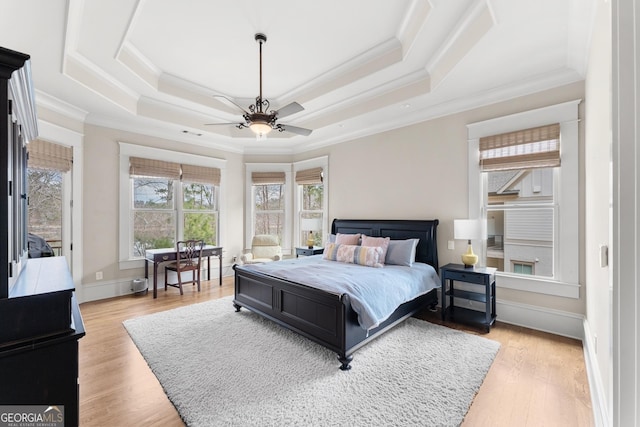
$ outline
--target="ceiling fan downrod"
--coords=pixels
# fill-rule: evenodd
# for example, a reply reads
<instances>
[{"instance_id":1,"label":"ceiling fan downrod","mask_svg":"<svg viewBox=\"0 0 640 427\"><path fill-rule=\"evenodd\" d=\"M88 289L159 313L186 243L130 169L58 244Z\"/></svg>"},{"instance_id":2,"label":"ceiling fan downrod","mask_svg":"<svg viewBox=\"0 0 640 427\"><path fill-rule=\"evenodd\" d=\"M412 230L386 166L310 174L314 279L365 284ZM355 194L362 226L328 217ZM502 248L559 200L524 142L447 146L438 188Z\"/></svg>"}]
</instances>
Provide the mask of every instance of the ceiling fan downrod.
<instances>
[{"instance_id":1,"label":"ceiling fan downrod","mask_svg":"<svg viewBox=\"0 0 640 427\"><path fill-rule=\"evenodd\" d=\"M259 45L259 95L256 99L256 112L261 113L269 109L269 104L268 100L263 99L262 73L262 44L266 43L267 39L266 35L262 33L255 33L255 39Z\"/></svg>"}]
</instances>

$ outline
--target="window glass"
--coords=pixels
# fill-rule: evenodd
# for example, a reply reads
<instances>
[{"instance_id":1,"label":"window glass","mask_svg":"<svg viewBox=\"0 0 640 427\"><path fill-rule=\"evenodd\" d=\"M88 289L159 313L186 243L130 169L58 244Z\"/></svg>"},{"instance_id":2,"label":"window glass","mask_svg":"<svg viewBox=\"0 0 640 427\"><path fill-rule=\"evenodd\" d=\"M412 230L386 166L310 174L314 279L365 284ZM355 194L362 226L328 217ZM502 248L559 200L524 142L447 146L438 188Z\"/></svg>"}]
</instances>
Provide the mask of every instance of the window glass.
<instances>
[{"instance_id":1,"label":"window glass","mask_svg":"<svg viewBox=\"0 0 640 427\"><path fill-rule=\"evenodd\" d=\"M307 246L310 235L314 242L314 246L322 246L323 239L322 236L323 212L324 184L313 184L309 185L305 184L300 186L302 195L301 199L302 203L302 209L300 213L300 233L298 245Z\"/></svg>"},{"instance_id":2,"label":"window glass","mask_svg":"<svg viewBox=\"0 0 640 427\"><path fill-rule=\"evenodd\" d=\"M174 192L173 191L173 180L164 178L148 178L132 178L133 186L134 208L157 209L173 209Z\"/></svg>"},{"instance_id":3,"label":"window glass","mask_svg":"<svg viewBox=\"0 0 640 427\"><path fill-rule=\"evenodd\" d=\"M555 220L557 207L555 203L554 186L554 178L555 168L537 168L487 172L486 181L487 251L487 265L509 273L554 277L554 252L557 244L555 236Z\"/></svg>"},{"instance_id":4,"label":"window glass","mask_svg":"<svg viewBox=\"0 0 640 427\"><path fill-rule=\"evenodd\" d=\"M217 229L218 219L216 193L216 187L212 185L196 183L183 183L182 189L183 193L183 208L184 214L183 233L184 239L202 239L207 244L217 245Z\"/></svg>"},{"instance_id":5,"label":"window glass","mask_svg":"<svg viewBox=\"0 0 640 427\"><path fill-rule=\"evenodd\" d=\"M513 273L532 275L533 273L533 265L528 263L525 263L513 262Z\"/></svg>"},{"instance_id":6,"label":"window glass","mask_svg":"<svg viewBox=\"0 0 640 427\"><path fill-rule=\"evenodd\" d=\"M285 221L284 184L263 184L259 185L253 185L254 201L254 234L264 234L277 235L283 242L283 229Z\"/></svg>"},{"instance_id":7,"label":"window glass","mask_svg":"<svg viewBox=\"0 0 640 427\"><path fill-rule=\"evenodd\" d=\"M28 232L43 238L51 247L56 255L61 255L62 233L62 210L63 188L62 172L54 170L47 170L28 168Z\"/></svg>"},{"instance_id":8,"label":"window glass","mask_svg":"<svg viewBox=\"0 0 640 427\"><path fill-rule=\"evenodd\" d=\"M157 178L137 177L131 179L133 186L133 257L143 257L146 249L174 247L175 243L176 229L176 213L174 209L174 181L166 178Z\"/></svg>"}]
</instances>

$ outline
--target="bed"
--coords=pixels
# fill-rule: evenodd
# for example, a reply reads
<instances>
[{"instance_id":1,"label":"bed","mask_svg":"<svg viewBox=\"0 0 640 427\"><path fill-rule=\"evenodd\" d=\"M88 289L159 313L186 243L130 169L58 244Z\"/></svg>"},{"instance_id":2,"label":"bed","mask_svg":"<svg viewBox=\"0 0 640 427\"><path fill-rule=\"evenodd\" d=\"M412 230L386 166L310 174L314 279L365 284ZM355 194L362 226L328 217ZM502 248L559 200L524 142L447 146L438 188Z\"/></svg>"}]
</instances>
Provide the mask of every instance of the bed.
<instances>
[{"instance_id":1,"label":"bed","mask_svg":"<svg viewBox=\"0 0 640 427\"><path fill-rule=\"evenodd\" d=\"M398 306L386 319L370 329L366 329L361 326L358 315L352 306L353 300L346 294L319 289L302 283L259 271L253 266L234 265L235 277L235 290L233 303L237 311L244 307L312 340L337 353L341 370L349 370L353 359L353 353L366 344L411 316L424 309L433 309L437 304L437 286L430 290ZM438 263L436 235L438 220L369 220L333 219L331 234L363 234L376 237L389 237L393 240L419 239L416 249L415 262L429 264L437 273ZM372 270L384 270L384 268L361 267Z\"/></svg>"}]
</instances>

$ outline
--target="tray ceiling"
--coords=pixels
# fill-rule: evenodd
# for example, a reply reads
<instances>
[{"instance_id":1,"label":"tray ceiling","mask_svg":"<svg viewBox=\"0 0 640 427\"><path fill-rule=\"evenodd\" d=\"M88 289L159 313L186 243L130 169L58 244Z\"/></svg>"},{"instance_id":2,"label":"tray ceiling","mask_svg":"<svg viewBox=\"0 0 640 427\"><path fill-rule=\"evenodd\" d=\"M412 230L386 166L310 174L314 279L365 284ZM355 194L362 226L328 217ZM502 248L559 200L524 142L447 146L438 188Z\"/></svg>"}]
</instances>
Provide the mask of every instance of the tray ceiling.
<instances>
[{"instance_id":1,"label":"tray ceiling","mask_svg":"<svg viewBox=\"0 0 640 427\"><path fill-rule=\"evenodd\" d=\"M84 122L238 152L265 153L299 152L414 123L447 114L584 79L595 0L455 0L325 0L321 2L230 0L121 0L99 1L73 0L1 0L0 45L30 54L38 106ZM247 108L259 93L259 55L254 33L263 32L269 39L263 47L263 95L274 110L296 100L306 109L285 119L288 124L314 129L310 137L274 132L259 141L248 129L239 130L231 126L204 126L208 123L241 121L241 112L230 103L213 96L222 95Z\"/></svg>"}]
</instances>

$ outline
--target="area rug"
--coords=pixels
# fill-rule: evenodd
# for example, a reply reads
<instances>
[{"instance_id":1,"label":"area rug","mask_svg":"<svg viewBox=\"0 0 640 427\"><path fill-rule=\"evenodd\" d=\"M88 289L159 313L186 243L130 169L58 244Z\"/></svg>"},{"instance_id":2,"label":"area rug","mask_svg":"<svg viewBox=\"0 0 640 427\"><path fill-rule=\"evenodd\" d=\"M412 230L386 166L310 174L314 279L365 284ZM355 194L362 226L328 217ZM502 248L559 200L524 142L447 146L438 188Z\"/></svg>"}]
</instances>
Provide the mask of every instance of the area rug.
<instances>
[{"instance_id":1,"label":"area rug","mask_svg":"<svg viewBox=\"0 0 640 427\"><path fill-rule=\"evenodd\" d=\"M340 371L336 354L245 309L235 313L231 297L220 299L126 320L125 327L185 423L190 426L456 426L461 423L499 348L498 342L412 318L355 352L351 371Z\"/></svg>"}]
</instances>

